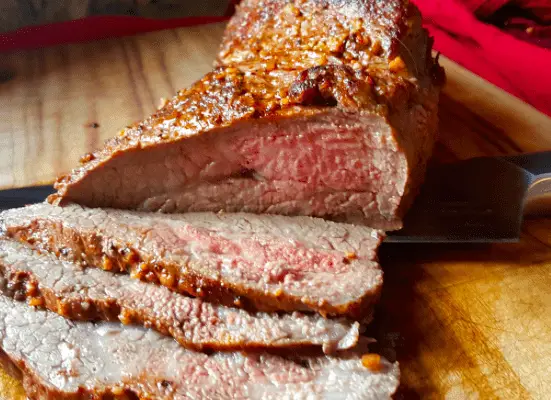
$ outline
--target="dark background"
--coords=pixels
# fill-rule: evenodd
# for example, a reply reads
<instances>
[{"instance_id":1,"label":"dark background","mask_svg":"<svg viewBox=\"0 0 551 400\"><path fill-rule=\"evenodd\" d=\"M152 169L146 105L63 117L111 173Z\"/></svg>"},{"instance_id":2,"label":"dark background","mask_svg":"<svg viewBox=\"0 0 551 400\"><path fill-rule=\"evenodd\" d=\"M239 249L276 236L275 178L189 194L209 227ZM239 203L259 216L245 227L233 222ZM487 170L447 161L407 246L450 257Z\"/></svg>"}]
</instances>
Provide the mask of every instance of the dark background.
<instances>
[{"instance_id":1,"label":"dark background","mask_svg":"<svg viewBox=\"0 0 551 400\"><path fill-rule=\"evenodd\" d=\"M172 18L192 16L223 16L228 9L230 0L0 0L0 32L5 32L28 26L79 19L84 17L98 15L119 15L136 16L152 18Z\"/></svg>"}]
</instances>

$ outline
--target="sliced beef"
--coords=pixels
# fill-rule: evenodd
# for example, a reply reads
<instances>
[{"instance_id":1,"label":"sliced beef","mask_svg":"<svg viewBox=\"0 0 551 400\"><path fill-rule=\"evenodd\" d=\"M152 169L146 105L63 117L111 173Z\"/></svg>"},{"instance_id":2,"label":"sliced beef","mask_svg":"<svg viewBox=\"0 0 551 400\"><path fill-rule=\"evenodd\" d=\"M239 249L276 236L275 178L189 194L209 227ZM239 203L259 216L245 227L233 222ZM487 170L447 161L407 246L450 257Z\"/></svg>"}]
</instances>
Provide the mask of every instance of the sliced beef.
<instances>
[{"instance_id":1,"label":"sliced beef","mask_svg":"<svg viewBox=\"0 0 551 400\"><path fill-rule=\"evenodd\" d=\"M0 291L19 300L27 300L28 304L46 308L70 319L95 321L102 320L115 321L120 320L126 324L134 323L153 328L165 334L173 336L179 343L188 348L224 350L237 349L272 349L305 347L312 348L321 346L328 353L353 347L358 341L358 323L352 324L342 321L324 319L320 316L297 313L279 315L262 313L253 314L243 310L208 303L196 298L191 298L174 293L161 286L148 284L131 278L126 275L108 273L94 268L83 269L72 263L59 261L51 254L40 254L19 243L4 240L0 240L0 281L4 280L4 285L0 285Z\"/></svg>"},{"instance_id":2,"label":"sliced beef","mask_svg":"<svg viewBox=\"0 0 551 400\"><path fill-rule=\"evenodd\" d=\"M100 150L82 158L81 165L57 181L58 192L49 199L55 205L76 203L90 207L104 207L167 212L219 211L318 216L343 222L361 223L384 229L397 229L422 180L435 140L438 95L444 74L431 55L432 44L422 27L416 7L403 0L245 0L229 24L215 70L189 88L180 92L152 116L123 130Z\"/></svg>"},{"instance_id":3,"label":"sliced beef","mask_svg":"<svg viewBox=\"0 0 551 400\"><path fill-rule=\"evenodd\" d=\"M355 355L338 358L322 356L291 360L264 354L224 353L204 354L185 349L172 340L153 331L137 327L109 323L71 322L51 312L34 310L22 303L0 296L0 346L12 363L22 371L24 388L31 399L143 399L263 399L388 399L397 389L399 374L398 366L383 359L376 363L372 363L373 356L363 359Z\"/></svg>"},{"instance_id":4,"label":"sliced beef","mask_svg":"<svg viewBox=\"0 0 551 400\"><path fill-rule=\"evenodd\" d=\"M108 209L91 209L73 205L58 207L46 203L0 213L0 229L5 236L20 239L38 248L50 251L62 258L111 271L129 273L131 277L163 285L173 290L223 304L264 311L317 311L324 315L344 315L357 319L368 318L380 293L383 274L376 260L376 251L382 239L382 233L367 227L337 223L309 217L290 217L273 215L196 213L170 215L157 213L145 213Z\"/></svg>"}]
</instances>

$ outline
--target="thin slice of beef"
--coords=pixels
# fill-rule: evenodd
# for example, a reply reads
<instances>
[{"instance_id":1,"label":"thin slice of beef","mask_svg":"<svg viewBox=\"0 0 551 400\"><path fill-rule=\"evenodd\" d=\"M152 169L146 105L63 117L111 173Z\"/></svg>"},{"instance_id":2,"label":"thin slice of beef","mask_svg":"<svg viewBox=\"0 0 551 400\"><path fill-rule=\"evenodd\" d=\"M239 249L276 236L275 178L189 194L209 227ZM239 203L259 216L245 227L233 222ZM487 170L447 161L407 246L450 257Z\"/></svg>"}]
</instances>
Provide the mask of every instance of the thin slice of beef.
<instances>
[{"instance_id":1,"label":"thin slice of beef","mask_svg":"<svg viewBox=\"0 0 551 400\"><path fill-rule=\"evenodd\" d=\"M17 242L0 240L0 281L4 280L4 285L0 285L0 291L19 300L27 300L28 304L46 308L70 319L95 321L104 320L138 324L153 328L165 334L173 336L183 346L197 350L208 349L220 350L241 349L273 349L305 347L313 348L322 346L327 353L354 347L358 340L358 323L352 324L342 321L324 319L320 316L295 313L282 315L262 313L251 314L244 310L212 304L196 298L190 298L170 291L164 287L145 283L131 278L126 275L108 273L94 268L81 268L74 264L60 261L50 254L40 254Z\"/></svg>"},{"instance_id":2,"label":"thin slice of beef","mask_svg":"<svg viewBox=\"0 0 551 400\"><path fill-rule=\"evenodd\" d=\"M21 370L26 393L32 400L97 399L217 399L221 400L242 399L389 399L398 386L399 374L398 366L383 359L376 363L372 363L373 356L363 359L355 354L336 358L321 356L292 360L265 354L225 353L204 354L185 349L172 340L151 330L112 323L71 322L49 311L34 310L22 303L0 296L0 347L15 366Z\"/></svg>"},{"instance_id":3,"label":"thin slice of beef","mask_svg":"<svg viewBox=\"0 0 551 400\"><path fill-rule=\"evenodd\" d=\"M309 217L289 217L276 215L195 213L170 215L157 213L145 213L108 209L89 209L76 205L58 207L45 203L0 213L0 230L5 236L20 239L38 248L53 252L62 258L111 271L129 273L131 277L163 285L175 291L192 295L223 304L264 311L317 311L322 314L343 315L358 319L368 318L381 291L383 274L376 260L376 251L382 239L382 232L362 226L337 223Z\"/></svg>"},{"instance_id":4,"label":"thin slice of beef","mask_svg":"<svg viewBox=\"0 0 551 400\"><path fill-rule=\"evenodd\" d=\"M435 141L438 96L443 73L431 54L432 43L422 28L419 14L414 6L403 0L245 0L229 24L215 70L188 89L183 90L152 116L123 130L100 150L82 158L81 165L57 181L58 192L49 199L55 205L76 203L90 207L103 207L168 212L217 211L316 216L343 222L359 223L383 229L397 229L420 184Z\"/></svg>"}]
</instances>

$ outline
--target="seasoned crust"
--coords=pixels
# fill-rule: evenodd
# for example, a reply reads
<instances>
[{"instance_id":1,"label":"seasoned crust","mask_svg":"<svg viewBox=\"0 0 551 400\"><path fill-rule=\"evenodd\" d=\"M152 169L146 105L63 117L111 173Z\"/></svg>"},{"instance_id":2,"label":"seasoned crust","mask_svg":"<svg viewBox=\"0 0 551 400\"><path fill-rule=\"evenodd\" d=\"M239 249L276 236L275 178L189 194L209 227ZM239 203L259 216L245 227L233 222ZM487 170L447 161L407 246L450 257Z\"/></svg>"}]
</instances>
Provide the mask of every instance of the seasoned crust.
<instances>
[{"instance_id":1,"label":"seasoned crust","mask_svg":"<svg viewBox=\"0 0 551 400\"><path fill-rule=\"evenodd\" d=\"M245 0L229 24L215 69L189 88L181 91L152 116L121 131L118 136L106 142L104 148L81 159L81 165L65 176L60 177L55 185L59 192L49 198L50 203L62 205L71 201L71 191L95 169L106 165L123 152L133 151L181 140L241 122L297 116L305 117L335 110L375 114L397 129L396 136L404 136L404 150L410 160L421 159L420 168L412 164L415 174L422 175L424 161L430 154L435 133L434 111L443 74L431 54L432 43L422 28L418 11L406 1L358 0ZM415 137L407 137L409 133L399 131L408 125L401 122L413 104L418 104L428 115L427 126L414 129ZM412 186L418 186L419 179L415 178Z\"/></svg>"},{"instance_id":2,"label":"seasoned crust","mask_svg":"<svg viewBox=\"0 0 551 400\"><path fill-rule=\"evenodd\" d=\"M257 50L269 48L289 48L296 51L298 43L294 42L292 24L281 26L281 17L291 11L300 23L311 21L314 29L307 34L319 44L326 40L327 45L326 49L328 53L336 49L330 45L334 38L350 36L349 25L364 25L367 36L379 38L385 58L394 58L399 44L399 39L407 28L408 12L408 2L401 0L257 0L244 0L240 5L236 14L227 27L220 56L222 62L228 65L228 55L244 52L253 53ZM303 50L315 50L306 43L299 44ZM273 40L278 32L285 33Z\"/></svg>"}]
</instances>

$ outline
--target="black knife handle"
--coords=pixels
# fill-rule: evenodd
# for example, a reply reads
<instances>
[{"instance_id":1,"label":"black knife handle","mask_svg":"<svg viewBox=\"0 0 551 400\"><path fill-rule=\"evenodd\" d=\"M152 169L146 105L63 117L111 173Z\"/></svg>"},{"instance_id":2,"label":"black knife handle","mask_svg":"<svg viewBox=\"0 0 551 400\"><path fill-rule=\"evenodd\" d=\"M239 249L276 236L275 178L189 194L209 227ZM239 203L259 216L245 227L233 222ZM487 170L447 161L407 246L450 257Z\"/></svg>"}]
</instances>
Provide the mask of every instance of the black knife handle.
<instances>
[{"instance_id":1,"label":"black knife handle","mask_svg":"<svg viewBox=\"0 0 551 400\"><path fill-rule=\"evenodd\" d=\"M503 157L508 161L526 170L531 176L530 184L525 196L524 203L524 215L528 217L543 216L551 216L551 151L546 152L532 153L515 156Z\"/></svg>"},{"instance_id":2,"label":"black knife handle","mask_svg":"<svg viewBox=\"0 0 551 400\"><path fill-rule=\"evenodd\" d=\"M528 153L519 155L502 157L504 159L520 167L534 175L539 175L549 173L551 173L551 151L546 151L544 152Z\"/></svg>"}]
</instances>

